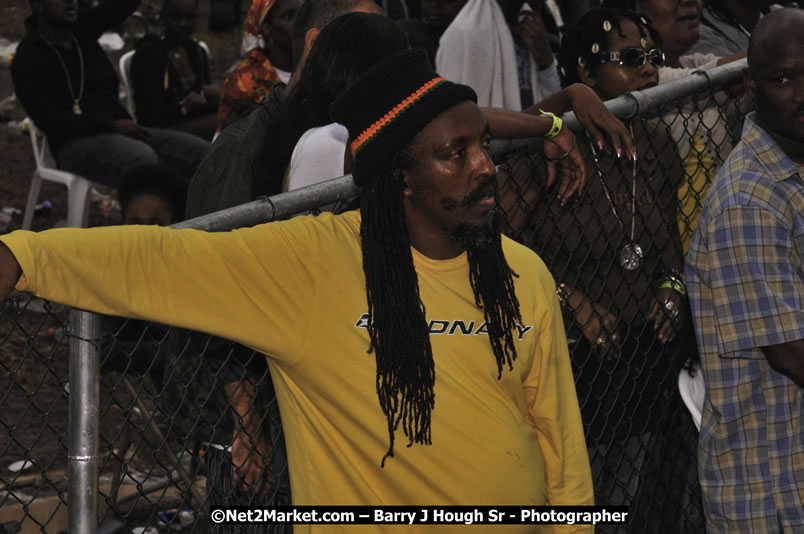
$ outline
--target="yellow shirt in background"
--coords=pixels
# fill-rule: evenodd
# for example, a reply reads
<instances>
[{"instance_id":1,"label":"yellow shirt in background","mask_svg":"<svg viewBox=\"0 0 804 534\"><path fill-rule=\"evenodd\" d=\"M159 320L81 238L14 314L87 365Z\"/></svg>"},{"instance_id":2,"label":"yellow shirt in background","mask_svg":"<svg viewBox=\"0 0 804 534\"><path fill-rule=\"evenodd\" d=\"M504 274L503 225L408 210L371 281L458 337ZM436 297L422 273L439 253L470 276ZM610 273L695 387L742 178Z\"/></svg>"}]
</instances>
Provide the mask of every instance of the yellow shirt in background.
<instances>
[{"instance_id":1,"label":"yellow shirt in background","mask_svg":"<svg viewBox=\"0 0 804 534\"><path fill-rule=\"evenodd\" d=\"M436 373L431 446L408 446L404 434L398 430L394 456L381 469L380 462L388 446L387 424L376 393L376 366L365 326L367 308L359 232L359 212L335 216L325 214L223 233L136 226L82 230L62 229L40 233L18 232L2 237L21 264L24 274L17 286L47 299L102 313L141 318L203 331L231 339L267 354L286 436L293 504L442 505L593 505L592 481L555 284L543 263L532 251L504 237L505 256L518 277L515 281L522 317L517 333L517 357L512 371L505 367L500 380L480 309L475 306L465 253L447 261L433 261L412 250L430 330ZM462 532L592 532L592 526L477 525L446 527L442 525L330 526L296 525L294 532L441 532L448 529Z\"/></svg>"}]
</instances>

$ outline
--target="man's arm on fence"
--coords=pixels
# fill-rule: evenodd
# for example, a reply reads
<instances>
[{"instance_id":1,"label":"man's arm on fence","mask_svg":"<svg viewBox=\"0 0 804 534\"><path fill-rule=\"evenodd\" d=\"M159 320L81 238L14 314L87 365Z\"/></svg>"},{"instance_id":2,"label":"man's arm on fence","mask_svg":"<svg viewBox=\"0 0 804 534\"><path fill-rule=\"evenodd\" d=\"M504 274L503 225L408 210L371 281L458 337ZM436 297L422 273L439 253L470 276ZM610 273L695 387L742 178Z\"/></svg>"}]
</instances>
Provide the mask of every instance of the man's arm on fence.
<instances>
[{"instance_id":1,"label":"man's arm on fence","mask_svg":"<svg viewBox=\"0 0 804 534\"><path fill-rule=\"evenodd\" d=\"M307 269L299 268L301 258L315 255L306 248L305 240L316 242L317 236L290 221L281 227L266 226L216 233L145 226L126 226L83 229L61 229L37 233L18 231L0 238L13 253L23 273L17 288L46 299L95 312L155 321L218 335L281 358L294 352L307 330L302 303L313 301L315 284ZM7 259L3 280L14 277L19 272L12 259ZM297 335L283 335L287 327L298 328ZM289 223L296 231L286 232Z\"/></svg>"}]
</instances>

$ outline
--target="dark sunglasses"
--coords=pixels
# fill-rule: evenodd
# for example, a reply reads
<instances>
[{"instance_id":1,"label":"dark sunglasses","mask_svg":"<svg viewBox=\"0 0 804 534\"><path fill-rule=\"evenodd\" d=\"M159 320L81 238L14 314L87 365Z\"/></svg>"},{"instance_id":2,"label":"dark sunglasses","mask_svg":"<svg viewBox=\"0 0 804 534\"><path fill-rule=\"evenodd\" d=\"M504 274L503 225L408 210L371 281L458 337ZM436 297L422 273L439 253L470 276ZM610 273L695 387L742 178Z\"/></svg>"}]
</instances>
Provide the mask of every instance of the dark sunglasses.
<instances>
[{"instance_id":1,"label":"dark sunglasses","mask_svg":"<svg viewBox=\"0 0 804 534\"><path fill-rule=\"evenodd\" d=\"M648 62L655 66L662 66L666 58L660 49L656 48L646 51L644 49L635 47L626 47L617 52L600 52L599 57L602 62L617 62L622 65L637 68L643 66Z\"/></svg>"}]
</instances>

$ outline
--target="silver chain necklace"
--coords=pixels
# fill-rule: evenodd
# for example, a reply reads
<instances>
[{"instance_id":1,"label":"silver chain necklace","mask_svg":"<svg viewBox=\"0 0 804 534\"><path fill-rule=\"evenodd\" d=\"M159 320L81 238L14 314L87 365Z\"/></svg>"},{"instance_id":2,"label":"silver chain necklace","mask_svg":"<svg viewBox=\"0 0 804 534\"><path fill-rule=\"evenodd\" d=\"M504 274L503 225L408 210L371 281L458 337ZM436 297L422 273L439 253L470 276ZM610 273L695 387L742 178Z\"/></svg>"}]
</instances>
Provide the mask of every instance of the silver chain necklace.
<instances>
[{"instance_id":1,"label":"silver chain necklace","mask_svg":"<svg viewBox=\"0 0 804 534\"><path fill-rule=\"evenodd\" d=\"M57 48L49 40L42 36L43 39L57 56L66 76L67 84L73 104L72 110L75 115L82 115L82 110L80 105L80 101L83 95L85 78L84 75L84 60L82 50L75 36L71 34L72 40L76 47L79 56L80 78L80 83L77 97L74 93L70 74L66 64Z\"/></svg>"},{"instance_id":2,"label":"silver chain necklace","mask_svg":"<svg viewBox=\"0 0 804 534\"><path fill-rule=\"evenodd\" d=\"M630 237L620 252L619 257L619 265L626 270L631 271L638 269L641 265L644 254L639 244L635 242L636 196L636 186L637 160L632 161L632 185L631 200L632 212L631 220ZM590 139L590 146L594 161L597 173L612 212L625 234L626 227L624 222L620 215L617 211L610 191L606 183L600 167L598 154L594 147L594 143ZM629 131L633 142L634 137L631 125L629 123ZM586 136L589 137L588 131Z\"/></svg>"}]
</instances>

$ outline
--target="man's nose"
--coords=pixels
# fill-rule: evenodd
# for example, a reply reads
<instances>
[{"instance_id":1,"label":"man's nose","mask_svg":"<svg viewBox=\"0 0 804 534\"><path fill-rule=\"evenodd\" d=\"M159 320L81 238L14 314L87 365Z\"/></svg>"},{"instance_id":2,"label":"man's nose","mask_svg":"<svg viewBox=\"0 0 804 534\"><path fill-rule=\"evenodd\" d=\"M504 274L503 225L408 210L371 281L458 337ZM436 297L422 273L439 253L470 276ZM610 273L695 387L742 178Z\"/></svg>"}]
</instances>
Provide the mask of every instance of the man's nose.
<instances>
[{"instance_id":1,"label":"man's nose","mask_svg":"<svg viewBox=\"0 0 804 534\"><path fill-rule=\"evenodd\" d=\"M496 172L496 168L486 148L482 144L476 152L475 161L474 161L476 168L476 173L480 175L494 175Z\"/></svg>"}]
</instances>

